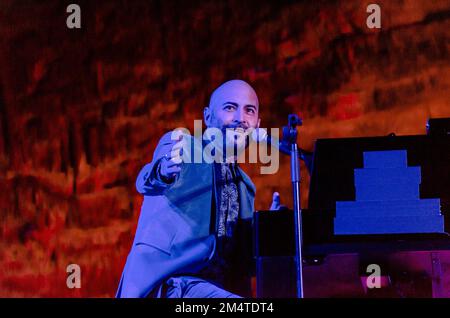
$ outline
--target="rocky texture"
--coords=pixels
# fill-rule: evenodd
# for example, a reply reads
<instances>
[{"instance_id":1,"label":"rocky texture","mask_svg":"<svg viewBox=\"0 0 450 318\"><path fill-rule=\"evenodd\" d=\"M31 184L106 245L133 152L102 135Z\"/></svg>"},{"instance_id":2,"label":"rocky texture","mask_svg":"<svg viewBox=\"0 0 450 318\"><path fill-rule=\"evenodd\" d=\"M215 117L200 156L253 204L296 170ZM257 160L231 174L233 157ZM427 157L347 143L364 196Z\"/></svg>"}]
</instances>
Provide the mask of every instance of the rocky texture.
<instances>
[{"instance_id":1,"label":"rocky texture","mask_svg":"<svg viewBox=\"0 0 450 318\"><path fill-rule=\"evenodd\" d=\"M82 30L68 30L65 25L67 3L54 0L42 2L3 0L0 5L0 262L0 296L113 296L133 236L142 198L134 190L134 180L141 166L149 161L158 139L165 131L180 126L193 130L193 120L198 119L211 91L225 79L242 78L250 81L260 96L262 127L280 127L285 123L287 114L295 112L304 117L300 145L311 150L315 139L324 137L363 136L424 133L427 117L450 116L448 97L450 60L449 55L450 1L378 1L382 9L382 30L369 30L366 26L366 7L370 1L110 1L77 1L82 10ZM290 195L288 159L283 157L279 173L269 176L259 175L256 166L246 167L258 188L257 209L264 209L270 205L272 191L279 190L285 202ZM65 285L65 267L70 263L79 263L82 269L82 290L68 290ZM307 206L308 178L304 170L302 205Z\"/></svg>"}]
</instances>

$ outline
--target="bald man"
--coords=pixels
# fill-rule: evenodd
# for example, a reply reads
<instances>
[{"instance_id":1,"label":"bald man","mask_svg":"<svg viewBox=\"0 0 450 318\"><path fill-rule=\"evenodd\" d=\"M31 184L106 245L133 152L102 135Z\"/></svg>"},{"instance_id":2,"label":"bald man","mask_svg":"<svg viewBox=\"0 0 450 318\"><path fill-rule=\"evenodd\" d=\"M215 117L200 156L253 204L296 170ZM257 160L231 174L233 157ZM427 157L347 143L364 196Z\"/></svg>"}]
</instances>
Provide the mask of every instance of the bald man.
<instances>
[{"instance_id":1,"label":"bald man","mask_svg":"<svg viewBox=\"0 0 450 318\"><path fill-rule=\"evenodd\" d=\"M231 80L221 85L212 93L209 104L204 110L203 115L207 128L216 128L223 132L224 140L221 156L223 160L216 162L187 163L174 160L174 149L180 145L180 139L173 140L171 131L162 137L154 152L152 161L143 167L136 180L136 188L144 197L135 238L124 268L116 296L121 297L209 298L218 298L251 297L250 283L253 267L251 230L254 207L255 188L250 179L237 164L235 153L231 158L227 158L227 147L245 149L245 138L227 138L226 129L233 129L244 136L247 131L258 127L260 122L258 97L252 87L242 80ZM276 194L271 208L279 208L279 198ZM183 136L193 143L194 138Z\"/></svg>"}]
</instances>

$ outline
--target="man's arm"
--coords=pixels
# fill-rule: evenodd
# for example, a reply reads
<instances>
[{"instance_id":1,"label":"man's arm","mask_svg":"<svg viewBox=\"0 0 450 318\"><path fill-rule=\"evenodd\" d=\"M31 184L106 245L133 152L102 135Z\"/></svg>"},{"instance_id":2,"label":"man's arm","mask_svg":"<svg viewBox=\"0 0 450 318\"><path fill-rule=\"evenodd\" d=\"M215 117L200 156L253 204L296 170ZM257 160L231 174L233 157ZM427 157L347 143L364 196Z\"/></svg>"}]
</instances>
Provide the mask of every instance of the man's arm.
<instances>
[{"instance_id":1,"label":"man's arm","mask_svg":"<svg viewBox=\"0 0 450 318\"><path fill-rule=\"evenodd\" d=\"M175 144L179 141L171 139L172 132L167 132L160 140L154 152L152 161L144 166L139 173L136 182L136 188L138 192L144 195L161 194L165 189L176 181L176 173L174 173L169 176L165 176L162 172L163 167L166 174L172 171L177 171L174 164L169 163L170 167L168 168L167 159L163 156L171 154Z\"/></svg>"}]
</instances>

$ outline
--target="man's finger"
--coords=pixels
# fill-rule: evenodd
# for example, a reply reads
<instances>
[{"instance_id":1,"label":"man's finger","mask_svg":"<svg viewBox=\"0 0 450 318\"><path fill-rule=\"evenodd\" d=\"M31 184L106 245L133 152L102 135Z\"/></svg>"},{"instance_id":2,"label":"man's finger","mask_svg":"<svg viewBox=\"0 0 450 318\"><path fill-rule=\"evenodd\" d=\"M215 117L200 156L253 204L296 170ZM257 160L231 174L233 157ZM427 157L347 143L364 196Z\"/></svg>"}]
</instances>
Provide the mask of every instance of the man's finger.
<instances>
[{"instance_id":1,"label":"man's finger","mask_svg":"<svg viewBox=\"0 0 450 318\"><path fill-rule=\"evenodd\" d=\"M170 174L177 173L181 171L181 167L177 166L173 166L167 169L168 174Z\"/></svg>"},{"instance_id":2,"label":"man's finger","mask_svg":"<svg viewBox=\"0 0 450 318\"><path fill-rule=\"evenodd\" d=\"M178 153L182 150L185 145L184 143L179 143L177 144L176 144L172 147L171 152L172 153Z\"/></svg>"},{"instance_id":3,"label":"man's finger","mask_svg":"<svg viewBox=\"0 0 450 318\"><path fill-rule=\"evenodd\" d=\"M274 192L273 194L272 203L270 209L271 210L278 210L280 207L280 196L278 192Z\"/></svg>"},{"instance_id":4,"label":"man's finger","mask_svg":"<svg viewBox=\"0 0 450 318\"><path fill-rule=\"evenodd\" d=\"M176 152L178 153L172 153L172 155L170 161L171 163L180 164L181 164L183 160L182 156L180 152Z\"/></svg>"},{"instance_id":5,"label":"man's finger","mask_svg":"<svg viewBox=\"0 0 450 318\"><path fill-rule=\"evenodd\" d=\"M182 147L184 146L182 145L186 144L182 141L179 141L173 145L172 149L175 150L173 149L178 149Z\"/></svg>"},{"instance_id":6,"label":"man's finger","mask_svg":"<svg viewBox=\"0 0 450 318\"><path fill-rule=\"evenodd\" d=\"M167 166L168 168L176 166L181 166L181 163L173 162L175 161L171 160L167 162Z\"/></svg>"},{"instance_id":7,"label":"man's finger","mask_svg":"<svg viewBox=\"0 0 450 318\"><path fill-rule=\"evenodd\" d=\"M186 141L184 140L178 142L172 147L171 152L171 158L173 162L180 163L182 160L182 155L186 145Z\"/></svg>"},{"instance_id":8,"label":"man's finger","mask_svg":"<svg viewBox=\"0 0 450 318\"><path fill-rule=\"evenodd\" d=\"M181 131L174 131L173 135L171 137L171 142L174 143L178 142L191 136L191 135Z\"/></svg>"}]
</instances>

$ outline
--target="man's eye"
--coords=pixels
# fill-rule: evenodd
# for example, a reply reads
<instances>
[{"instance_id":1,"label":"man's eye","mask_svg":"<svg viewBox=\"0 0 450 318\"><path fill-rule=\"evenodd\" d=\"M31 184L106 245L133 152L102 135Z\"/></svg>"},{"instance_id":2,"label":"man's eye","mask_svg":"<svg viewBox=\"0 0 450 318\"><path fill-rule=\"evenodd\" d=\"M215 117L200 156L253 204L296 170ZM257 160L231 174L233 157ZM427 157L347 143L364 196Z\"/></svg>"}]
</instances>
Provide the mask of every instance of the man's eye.
<instances>
[{"instance_id":1,"label":"man's eye","mask_svg":"<svg viewBox=\"0 0 450 318\"><path fill-rule=\"evenodd\" d=\"M255 114L255 110L251 108L250 108L246 110L248 111L247 112L251 114Z\"/></svg>"},{"instance_id":2,"label":"man's eye","mask_svg":"<svg viewBox=\"0 0 450 318\"><path fill-rule=\"evenodd\" d=\"M231 105L226 105L224 108L225 110L230 111L235 109L235 107Z\"/></svg>"}]
</instances>

